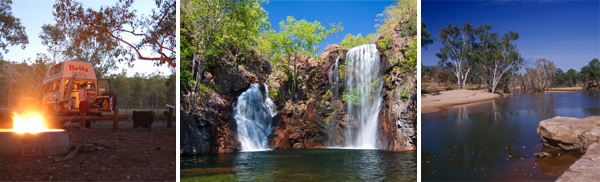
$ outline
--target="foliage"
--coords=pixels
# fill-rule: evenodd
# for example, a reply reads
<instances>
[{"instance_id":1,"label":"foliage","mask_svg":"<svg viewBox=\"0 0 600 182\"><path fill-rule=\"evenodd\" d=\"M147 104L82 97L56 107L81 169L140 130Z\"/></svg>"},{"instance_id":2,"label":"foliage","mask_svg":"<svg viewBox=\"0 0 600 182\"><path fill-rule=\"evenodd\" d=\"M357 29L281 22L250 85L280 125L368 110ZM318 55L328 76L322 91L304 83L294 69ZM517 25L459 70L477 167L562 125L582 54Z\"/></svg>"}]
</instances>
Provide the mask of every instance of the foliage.
<instances>
[{"instance_id":1,"label":"foliage","mask_svg":"<svg viewBox=\"0 0 600 182\"><path fill-rule=\"evenodd\" d=\"M373 34L369 34L364 37L363 38L360 33L355 36L351 34L348 34L346 35L341 43L341 46L351 48L361 45L373 43L376 37L376 35L372 33Z\"/></svg>"},{"instance_id":2,"label":"foliage","mask_svg":"<svg viewBox=\"0 0 600 182\"><path fill-rule=\"evenodd\" d=\"M25 31L25 27L21 25L20 19L13 16L11 10L12 0L2 0L0 3L0 49L4 51L5 55L8 51L7 46L15 46L20 44L22 49L25 49L27 43L29 43L28 38ZM0 51L0 60L3 59L2 53Z\"/></svg>"},{"instance_id":3,"label":"foliage","mask_svg":"<svg viewBox=\"0 0 600 182\"><path fill-rule=\"evenodd\" d=\"M158 10L154 9L151 17L139 17L136 13L135 9L131 7L133 0L123 0L111 7L102 7L97 11L90 8L84 10L82 3L72 0L59 0L55 3L53 14L57 23L57 26L71 31L70 33L73 38L73 45L88 44L93 41L100 42L106 42L105 46L110 50L121 44L126 45L128 51L121 51L115 52L113 56L120 62L125 62L132 66L135 60L145 60L156 61L154 65L160 65L167 63L175 68L176 24L176 0L155 0ZM127 34L142 39L138 42L124 39L123 34ZM152 55L142 55L140 51L148 48L154 51Z\"/></svg>"},{"instance_id":4,"label":"foliage","mask_svg":"<svg viewBox=\"0 0 600 182\"><path fill-rule=\"evenodd\" d=\"M80 42L74 41L77 39L79 30L75 30L61 29L56 26L46 24L42 26L42 32L38 35L42 40L42 44L48 47L47 49L50 56L44 55L38 55L38 58L47 59L49 62L56 63L68 60L77 59L92 64L97 78L101 79L108 75L108 72L117 69L115 54L126 51L121 45L112 46L108 43L105 38L104 42L95 40Z\"/></svg>"},{"instance_id":5,"label":"foliage","mask_svg":"<svg viewBox=\"0 0 600 182\"><path fill-rule=\"evenodd\" d=\"M256 46L259 42L259 36L261 31L269 27L267 12L261 6L264 0L249 0L245 1L237 0L218 0L214 1L204 0L182 0L180 9L181 15L180 24L181 28L180 30L182 46L182 51L185 51L185 59L181 60L188 63L189 67L186 67L186 76L192 78L181 84L187 85L180 91L191 93L191 98L190 106L195 105L196 100L203 90L202 80L202 76L206 68L217 66L222 56L228 52L235 53L234 57L236 62L238 57L243 54L247 54L251 47Z\"/></svg>"},{"instance_id":6,"label":"foliage","mask_svg":"<svg viewBox=\"0 0 600 182\"><path fill-rule=\"evenodd\" d=\"M271 64L276 65L281 64L286 65L282 67L284 72L288 73L288 80L291 80L291 89L293 100L295 102L296 76L297 61L298 57L315 55L316 51L318 51L318 44L323 41L330 35L343 29L340 24L331 24L335 26L328 30L326 30L318 21L310 22L303 19L298 21L289 15L286 20L280 22L280 32L276 33L272 30L267 30L261 35L259 48L264 56L265 55L271 59Z\"/></svg>"},{"instance_id":7,"label":"foliage","mask_svg":"<svg viewBox=\"0 0 600 182\"><path fill-rule=\"evenodd\" d=\"M407 91L406 90L402 90L400 93L400 96L401 98L406 100L408 98L407 93Z\"/></svg>"},{"instance_id":8,"label":"foliage","mask_svg":"<svg viewBox=\"0 0 600 182\"><path fill-rule=\"evenodd\" d=\"M411 23L405 24L409 27L402 29L407 30L411 30L404 33L409 33L405 36L411 36L416 35L416 17L417 5L417 1L413 0L400 0L387 7L383 13L377 15L378 20L382 24L378 24L374 25L379 29L377 31L379 35L386 36L391 35L394 29L399 25L398 22L401 22L401 19L407 16L414 16L415 20L411 20L415 23Z\"/></svg>"},{"instance_id":9,"label":"foliage","mask_svg":"<svg viewBox=\"0 0 600 182\"><path fill-rule=\"evenodd\" d=\"M42 45L48 46L47 47L48 53L52 55L51 57L50 57L53 62L58 62L63 60L62 58L64 53L68 37L67 37L65 32L61 29L55 26L47 24L42 25L42 31L39 35L39 37L42 41Z\"/></svg>"},{"instance_id":10,"label":"foliage","mask_svg":"<svg viewBox=\"0 0 600 182\"><path fill-rule=\"evenodd\" d=\"M205 99L209 97L211 92L215 90L214 88L215 87L210 85L199 83L198 82L199 87L198 92L198 99Z\"/></svg>"},{"instance_id":11,"label":"foliage","mask_svg":"<svg viewBox=\"0 0 600 182\"><path fill-rule=\"evenodd\" d=\"M128 77L126 71L122 69L122 73L112 74L108 77L110 79L112 91L117 95L118 101L118 107L122 108L133 107L164 107L166 104L175 105L175 100L176 89L175 84L175 73L173 69L169 76L165 76L157 72L148 75L136 73L132 77Z\"/></svg>"},{"instance_id":12,"label":"foliage","mask_svg":"<svg viewBox=\"0 0 600 182\"><path fill-rule=\"evenodd\" d=\"M436 55L440 60L442 62L449 65L457 79L457 85L459 89L463 87L467 79L468 75L471 70L472 61L469 54L471 50L471 46L474 40L473 29L472 25L467 22L463 27L458 27L457 25L453 25L449 24L445 27L440 30L439 34L440 38L440 42L442 46L439 53L436 53ZM461 81L463 82L462 87L461 86Z\"/></svg>"},{"instance_id":13,"label":"foliage","mask_svg":"<svg viewBox=\"0 0 600 182\"><path fill-rule=\"evenodd\" d=\"M39 98L39 87L42 83L46 72L52 64L43 59L36 59L34 60L28 59L21 63L0 61L0 67L4 68L0 70L0 86L0 92L4 94L0 99L0 104L17 107L21 105L22 97Z\"/></svg>"},{"instance_id":14,"label":"foliage","mask_svg":"<svg viewBox=\"0 0 600 182\"><path fill-rule=\"evenodd\" d=\"M476 66L473 67L475 72L478 72L477 68L483 68L481 75L486 74L489 79L489 84L491 88L491 92L493 93L500 82L507 72L511 71L516 72L525 62L518 50L513 42L519 38L519 34L510 30L501 37L500 38L498 33L490 33L491 26L486 24L474 29L473 34L476 38L473 42L470 49L472 52L470 56ZM482 82L484 81L482 77Z\"/></svg>"},{"instance_id":15,"label":"foliage","mask_svg":"<svg viewBox=\"0 0 600 182\"><path fill-rule=\"evenodd\" d=\"M434 41L434 39L430 36L430 32L428 32L426 28L426 24L424 22L422 18L421 25L421 48L423 48L427 49L427 46L433 43Z\"/></svg>"},{"instance_id":16,"label":"foliage","mask_svg":"<svg viewBox=\"0 0 600 182\"><path fill-rule=\"evenodd\" d=\"M350 92L351 93L343 92L342 96L342 100L344 104L348 103L349 102L356 106L360 106L361 104L361 100L362 96L358 90L357 88L353 88Z\"/></svg>"},{"instance_id":17,"label":"foliage","mask_svg":"<svg viewBox=\"0 0 600 182\"><path fill-rule=\"evenodd\" d=\"M274 100L280 99L284 99L285 98L283 94L278 90L271 88L269 90L269 96Z\"/></svg>"},{"instance_id":18,"label":"foliage","mask_svg":"<svg viewBox=\"0 0 600 182\"><path fill-rule=\"evenodd\" d=\"M184 62L181 64L180 71L180 84L181 90L186 90L190 89L189 87L189 83L192 82L192 73L188 70L190 70L190 67L189 62Z\"/></svg>"},{"instance_id":19,"label":"foliage","mask_svg":"<svg viewBox=\"0 0 600 182\"><path fill-rule=\"evenodd\" d=\"M387 50L387 45L388 47L389 42L391 39L391 37L386 37L388 38L384 38L384 40L380 42L379 43L380 48L384 50Z\"/></svg>"},{"instance_id":20,"label":"foliage","mask_svg":"<svg viewBox=\"0 0 600 182\"><path fill-rule=\"evenodd\" d=\"M416 34L408 47L407 54L405 54L405 56L408 60L404 63L401 63L402 67L405 72L407 72L411 71L415 69L417 64L417 37Z\"/></svg>"},{"instance_id":21,"label":"foliage","mask_svg":"<svg viewBox=\"0 0 600 182\"><path fill-rule=\"evenodd\" d=\"M538 59L535 63L535 68L525 68L525 72L522 76L521 84L522 88L526 90L533 89L539 91L541 91L551 86L552 78L556 72L556 68L553 62L545 59Z\"/></svg>"},{"instance_id":22,"label":"foliage","mask_svg":"<svg viewBox=\"0 0 600 182\"><path fill-rule=\"evenodd\" d=\"M580 74L583 83L586 88L592 88L595 82L596 87L600 87L600 62L596 57L589 62L589 64L581 68Z\"/></svg>"},{"instance_id":23,"label":"foliage","mask_svg":"<svg viewBox=\"0 0 600 182\"><path fill-rule=\"evenodd\" d=\"M416 22L417 16L415 11L411 11L409 12L408 13L408 19L406 23L401 28L400 35L403 37L416 36L417 34L417 20Z\"/></svg>"}]
</instances>

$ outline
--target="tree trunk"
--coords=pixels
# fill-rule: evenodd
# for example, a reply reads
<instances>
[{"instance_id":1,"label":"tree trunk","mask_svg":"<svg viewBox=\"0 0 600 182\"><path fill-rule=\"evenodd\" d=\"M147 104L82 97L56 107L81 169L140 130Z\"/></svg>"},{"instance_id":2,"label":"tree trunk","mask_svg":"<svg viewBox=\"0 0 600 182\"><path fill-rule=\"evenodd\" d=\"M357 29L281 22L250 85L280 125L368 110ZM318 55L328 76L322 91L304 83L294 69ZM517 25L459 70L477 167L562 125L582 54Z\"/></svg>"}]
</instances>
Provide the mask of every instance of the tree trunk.
<instances>
[{"instance_id":1,"label":"tree trunk","mask_svg":"<svg viewBox=\"0 0 600 182\"><path fill-rule=\"evenodd\" d=\"M468 68L466 74L464 75L463 82L463 86L462 84L463 89L464 89L466 85L466 81L469 73L470 72L470 68Z\"/></svg>"}]
</instances>

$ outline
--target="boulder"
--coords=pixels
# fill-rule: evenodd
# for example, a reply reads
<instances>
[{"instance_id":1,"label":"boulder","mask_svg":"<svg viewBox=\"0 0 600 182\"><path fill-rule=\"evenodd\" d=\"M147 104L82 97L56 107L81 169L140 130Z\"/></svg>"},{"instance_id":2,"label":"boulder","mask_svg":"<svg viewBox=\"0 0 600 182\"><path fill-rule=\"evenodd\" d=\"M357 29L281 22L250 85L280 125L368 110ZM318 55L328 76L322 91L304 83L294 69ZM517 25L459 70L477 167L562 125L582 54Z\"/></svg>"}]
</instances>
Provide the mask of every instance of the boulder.
<instances>
[{"instance_id":1,"label":"boulder","mask_svg":"<svg viewBox=\"0 0 600 182\"><path fill-rule=\"evenodd\" d=\"M562 150L579 150L584 154L589 145L600 141L600 116L591 116L583 119L566 117L556 117L541 121L537 129L537 133L541 135L544 146L551 148Z\"/></svg>"},{"instance_id":2,"label":"boulder","mask_svg":"<svg viewBox=\"0 0 600 182\"><path fill-rule=\"evenodd\" d=\"M576 162L567 169L557 180L557 182L578 181L600 181L600 143L595 143L588 146L587 152L581 158L581 159Z\"/></svg>"}]
</instances>

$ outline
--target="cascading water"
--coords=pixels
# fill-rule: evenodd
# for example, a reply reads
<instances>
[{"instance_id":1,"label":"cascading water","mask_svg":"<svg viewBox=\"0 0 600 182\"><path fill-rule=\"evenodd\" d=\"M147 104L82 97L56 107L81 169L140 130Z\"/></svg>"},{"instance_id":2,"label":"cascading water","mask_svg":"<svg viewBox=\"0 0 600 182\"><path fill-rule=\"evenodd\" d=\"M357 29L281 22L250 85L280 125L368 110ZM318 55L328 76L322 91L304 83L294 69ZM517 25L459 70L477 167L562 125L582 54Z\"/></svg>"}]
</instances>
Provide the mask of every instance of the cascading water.
<instances>
[{"instance_id":1,"label":"cascading water","mask_svg":"<svg viewBox=\"0 0 600 182\"><path fill-rule=\"evenodd\" d=\"M328 143L329 147L339 147L341 142L339 137L336 136L337 130L336 126L338 123L337 118L339 109L343 106L338 105L340 87L339 80L339 72L338 63L339 59L342 55L340 54L336 59L335 63L331 67L329 71L329 79L331 96L332 98L331 107L335 109L333 114L329 117L329 121L326 126L327 128L329 141Z\"/></svg>"},{"instance_id":2,"label":"cascading water","mask_svg":"<svg viewBox=\"0 0 600 182\"><path fill-rule=\"evenodd\" d=\"M346 110L347 124L345 134L345 147L369 149L375 149L380 147L378 140L379 111L380 111L382 99L381 92L384 82L381 78L379 67L380 61L378 52L374 44L357 46L349 50L346 57L344 75L344 85L345 89L343 98L346 102ZM330 82L337 84L338 74L331 74L335 79ZM337 69L337 59L335 69ZM334 86L331 90L335 90Z\"/></svg>"},{"instance_id":3,"label":"cascading water","mask_svg":"<svg viewBox=\"0 0 600 182\"><path fill-rule=\"evenodd\" d=\"M248 90L244 92L238 97L237 104L235 104L234 113L234 117L236 121L238 129L238 138L241 144L242 151L256 151L269 149L268 144L268 136L272 129L271 122L272 124L272 117L276 115L275 105L269 97L268 87L264 83L265 90L264 94L260 91L260 87L258 83L253 83Z\"/></svg>"}]
</instances>

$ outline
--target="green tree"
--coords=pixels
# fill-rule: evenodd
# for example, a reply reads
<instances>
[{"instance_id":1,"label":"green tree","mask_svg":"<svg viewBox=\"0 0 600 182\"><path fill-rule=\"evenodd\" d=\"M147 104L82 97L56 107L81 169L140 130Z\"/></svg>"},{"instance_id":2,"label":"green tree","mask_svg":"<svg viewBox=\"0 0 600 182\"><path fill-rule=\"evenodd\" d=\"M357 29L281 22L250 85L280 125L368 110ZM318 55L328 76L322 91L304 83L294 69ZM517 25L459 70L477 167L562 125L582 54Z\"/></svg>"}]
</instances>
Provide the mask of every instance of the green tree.
<instances>
[{"instance_id":1,"label":"green tree","mask_svg":"<svg viewBox=\"0 0 600 182\"><path fill-rule=\"evenodd\" d=\"M198 97L196 93L201 84L203 71L205 67L214 67L222 55L231 48L237 62L237 57L249 50L249 48L257 44L260 31L269 27L270 25L267 21L268 17L266 12L260 5L265 1L261 0L252 0L244 1L236 0L232 1L224 0L183 0L181 8L181 28L182 42L186 42L182 49L187 52L184 54L191 65L188 65L193 79L189 79L189 86L191 95L189 104L194 106ZM186 77L191 74L185 73Z\"/></svg>"},{"instance_id":2,"label":"green tree","mask_svg":"<svg viewBox=\"0 0 600 182\"><path fill-rule=\"evenodd\" d=\"M582 79L586 85L587 89L588 88L592 87L594 82L595 82L597 86L600 86L600 61L596 58L595 58L590 61L588 65L582 67L581 71L581 75Z\"/></svg>"},{"instance_id":3,"label":"green tree","mask_svg":"<svg viewBox=\"0 0 600 182\"><path fill-rule=\"evenodd\" d=\"M395 28L401 28L403 36L413 36L417 34L416 16L417 8L417 0L399 0L394 3L386 8L383 13L377 15L378 19L377 20L382 24L376 24L378 34L382 36L390 37ZM408 23L404 24L405 27L397 27L400 25L401 19L408 16Z\"/></svg>"},{"instance_id":4,"label":"green tree","mask_svg":"<svg viewBox=\"0 0 600 182\"><path fill-rule=\"evenodd\" d=\"M439 34L440 38L440 42L442 46L439 53L436 53L436 55L442 62L450 64L453 72L457 79L457 85L459 89L464 87L469 73L471 71L472 59L470 59L471 45L474 40L474 33L472 25L466 22L463 27L459 27L456 25L448 25L440 30ZM463 82L461 88L461 81Z\"/></svg>"},{"instance_id":5,"label":"green tree","mask_svg":"<svg viewBox=\"0 0 600 182\"><path fill-rule=\"evenodd\" d=\"M43 32L39 33L39 37L42 41L42 45L46 46L51 59L55 63L60 61L64 53L65 48L65 45L67 38L64 31L62 29L58 28L55 26L47 24L42 25L42 31Z\"/></svg>"},{"instance_id":6,"label":"green tree","mask_svg":"<svg viewBox=\"0 0 600 182\"><path fill-rule=\"evenodd\" d=\"M53 14L58 26L69 30L78 30L72 34L74 46L81 43L88 44L92 41L103 42L107 42L106 46L111 47L115 47L123 43L126 46L128 51L119 51L113 56L119 58L119 62L125 62L132 66L135 60L144 60L155 61L155 65L161 65L165 63L175 67L175 42L176 14L176 0L154 0L159 10L153 10L153 14L149 17L139 17L132 6L133 0L124 0L120 1L111 7L102 7L97 11L90 8L84 9L82 3L72 0L57 0L54 6L54 10ZM126 40L122 37L125 33L141 39L142 41ZM142 55L140 50L147 48L152 49L154 53L150 55Z\"/></svg>"},{"instance_id":7,"label":"green tree","mask_svg":"<svg viewBox=\"0 0 600 182\"><path fill-rule=\"evenodd\" d=\"M302 56L310 56L315 55L318 50L318 44L326 39L330 35L340 30L340 27L334 27L328 30L317 21L309 22L303 19L298 21L289 15L286 20L280 22L280 33L274 33L274 31L266 31L268 37L267 41L271 42L261 48L263 50L270 50L276 58L273 58L275 64L283 63L287 66L282 68L287 72L291 72L292 85L291 88L292 102L295 102L297 98L295 94L297 74L297 59Z\"/></svg>"},{"instance_id":8,"label":"green tree","mask_svg":"<svg viewBox=\"0 0 600 182\"><path fill-rule=\"evenodd\" d=\"M426 24L424 22L422 18L421 29L421 48L423 48L427 49L427 46L433 43L434 41L434 40L430 35L426 28Z\"/></svg>"},{"instance_id":9,"label":"green tree","mask_svg":"<svg viewBox=\"0 0 600 182\"><path fill-rule=\"evenodd\" d=\"M579 78L578 77L578 73L577 71L573 69L569 69L566 73L566 78L565 78L570 87L571 87L575 86L578 82Z\"/></svg>"},{"instance_id":10,"label":"green tree","mask_svg":"<svg viewBox=\"0 0 600 182\"><path fill-rule=\"evenodd\" d=\"M29 42L25 31L25 27L21 25L20 19L13 16L11 10L12 0L2 0L0 3L0 47L4 52L4 54L8 53L7 47L10 46L20 45L23 50ZM0 59L3 59L2 53L0 51Z\"/></svg>"},{"instance_id":11,"label":"green tree","mask_svg":"<svg viewBox=\"0 0 600 182\"><path fill-rule=\"evenodd\" d=\"M341 43L341 46L351 48L361 45L365 44L369 44L374 42L376 38L376 34L369 34L364 37L363 38L360 33L355 36L351 34L348 34L346 35Z\"/></svg>"},{"instance_id":12,"label":"green tree","mask_svg":"<svg viewBox=\"0 0 600 182\"><path fill-rule=\"evenodd\" d=\"M470 49L472 52L470 59L473 59L475 64L483 68L488 75L491 92L493 93L505 74L510 71L516 71L524 64L524 60L516 48L516 46L513 42L519 38L518 33L510 31L501 37L499 37L498 33L490 33L491 25L485 24L474 30L474 36L476 37Z\"/></svg>"}]
</instances>

